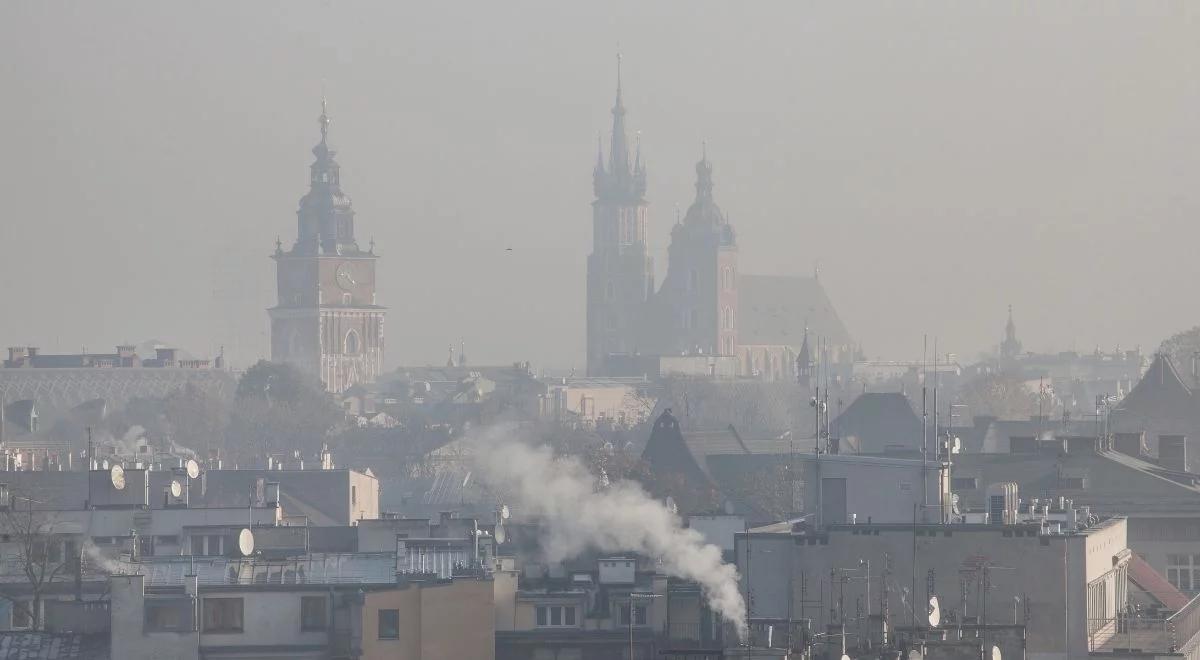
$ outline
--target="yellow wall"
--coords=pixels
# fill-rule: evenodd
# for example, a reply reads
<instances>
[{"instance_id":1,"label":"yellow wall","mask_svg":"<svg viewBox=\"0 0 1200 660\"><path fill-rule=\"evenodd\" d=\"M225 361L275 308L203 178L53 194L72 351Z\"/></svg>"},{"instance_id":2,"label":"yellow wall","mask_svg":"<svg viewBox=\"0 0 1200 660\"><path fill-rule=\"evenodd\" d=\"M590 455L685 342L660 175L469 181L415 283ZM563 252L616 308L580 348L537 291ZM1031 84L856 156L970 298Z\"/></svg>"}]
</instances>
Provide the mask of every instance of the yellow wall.
<instances>
[{"instance_id":1,"label":"yellow wall","mask_svg":"<svg viewBox=\"0 0 1200 660\"><path fill-rule=\"evenodd\" d=\"M456 580L452 584L418 585L366 593L363 609L362 642L363 660L460 660L464 658L491 660L495 657L494 630L493 585L491 581L477 580ZM379 640L378 635L378 612L382 609L399 609L399 638L395 640Z\"/></svg>"}]
</instances>

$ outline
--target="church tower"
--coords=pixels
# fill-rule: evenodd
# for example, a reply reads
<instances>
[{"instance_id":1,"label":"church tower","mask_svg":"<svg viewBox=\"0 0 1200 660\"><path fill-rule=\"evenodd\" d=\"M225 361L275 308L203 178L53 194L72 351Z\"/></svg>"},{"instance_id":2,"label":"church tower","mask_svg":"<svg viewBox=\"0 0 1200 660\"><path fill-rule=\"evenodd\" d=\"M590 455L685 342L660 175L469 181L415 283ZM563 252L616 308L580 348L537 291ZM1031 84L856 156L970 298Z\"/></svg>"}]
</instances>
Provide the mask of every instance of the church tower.
<instances>
[{"instance_id":1,"label":"church tower","mask_svg":"<svg viewBox=\"0 0 1200 660\"><path fill-rule=\"evenodd\" d=\"M1007 363L1012 361L1020 356L1022 349L1022 344L1017 338L1015 325L1012 314L1012 305L1008 306L1008 319L1005 328L1005 338L1000 347L1000 357L1001 361Z\"/></svg>"},{"instance_id":2,"label":"church tower","mask_svg":"<svg viewBox=\"0 0 1200 660\"><path fill-rule=\"evenodd\" d=\"M660 334L666 345L662 347L664 354L699 353L729 356L737 353L738 290L737 249L735 233L727 217L715 203L713 196L712 164L707 160L706 149L696 167L696 197L683 219L673 227L668 254L668 270L658 295L659 306L663 315L660 319Z\"/></svg>"},{"instance_id":3,"label":"church tower","mask_svg":"<svg viewBox=\"0 0 1200 660\"><path fill-rule=\"evenodd\" d=\"M268 310L271 323L271 361L291 363L320 381L329 392L340 393L358 383L373 383L382 371L384 343L383 334L385 309L376 302L376 258L373 240L368 250L361 250L355 239L353 204L340 185L340 168L327 141L330 121L323 98L319 121L321 140L312 150L315 158L310 168L310 190L301 198L297 215L297 240L286 252L278 240L273 258L277 266L278 305Z\"/></svg>"},{"instance_id":4,"label":"church tower","mask_svg":"<svg viewBox=\"0 0 1200 660\"><path fill-rule=\"evenodd\" d=\"M620 59L618 55L616 102L612 110L613 120L609 158L606 166L601 144L593 174L595 199L593 203L593 248L587 266L587 370L590 375L603 375L608 355L638 353L647 301L654 289L653 264L646 247L647 214L646 173L638 142L632 164L626 129L620 75Z\"/></svg>"}]
</instances>

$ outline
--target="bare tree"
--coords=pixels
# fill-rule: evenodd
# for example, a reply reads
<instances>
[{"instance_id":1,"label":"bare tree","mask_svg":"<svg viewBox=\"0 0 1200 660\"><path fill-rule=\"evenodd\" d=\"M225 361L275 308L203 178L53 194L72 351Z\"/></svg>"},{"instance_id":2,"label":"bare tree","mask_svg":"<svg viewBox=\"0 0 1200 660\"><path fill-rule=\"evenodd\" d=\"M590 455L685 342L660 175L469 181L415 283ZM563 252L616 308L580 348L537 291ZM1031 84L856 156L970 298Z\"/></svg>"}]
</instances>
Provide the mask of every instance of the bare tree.
<instances>
[{"instance_id":1,"label":"bare tree","mask_svg":"<svg viewBox=\"0 0 1200 660\"><path fill-rule=\"evenodd\" d=\"M6 556L0 576L0 598L10 602L14 612L28 618L32 629L39 630L43 628L42 604L47 591L56 583L77 576L81 568L82 545L64 533L56 532L56 527L65 526L66 521L60 520L56 512L35 509L40 500L25 492L12 492L8 504L0 513L0 535L3 535Z\"/></svg>"}]
</instances>

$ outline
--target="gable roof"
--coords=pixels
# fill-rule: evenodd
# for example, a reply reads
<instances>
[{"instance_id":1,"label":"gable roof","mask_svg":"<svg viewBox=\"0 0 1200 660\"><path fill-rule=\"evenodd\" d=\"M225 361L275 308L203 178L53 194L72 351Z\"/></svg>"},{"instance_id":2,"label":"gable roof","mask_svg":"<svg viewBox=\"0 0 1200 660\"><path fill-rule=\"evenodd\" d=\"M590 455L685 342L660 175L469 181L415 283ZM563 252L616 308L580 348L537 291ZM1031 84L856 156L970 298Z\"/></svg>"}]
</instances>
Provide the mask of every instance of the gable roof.
<instances>
[{"instance_id":1,"label":"gable roof","mask_svg":"<svg viewBox=\"0 0 1200 660\"><path fill-rule=\"evenodd\" d=\"M778 345L799 347L803 343L805 327L815 337L824 337L834 346L848 346L852 344L851 336L838 315L819 280L813 277L775 276L740 274L738 278L738 342L743 345Z\"/></svg>"},{"instance_id":2,"label":"gable roof","mask_svg":"<svg viewBox=\"0 0 1200 660\"><path fill-rule=\"evenodd\" d=\"M832 433L846 443L847 451L856 450L860 453L882 453L890 447L916 450L920 448L922 425L906 395L898 392L885 392L873 393L867 392L857 397L832 423Z\"/></svg>"}]
</instances>

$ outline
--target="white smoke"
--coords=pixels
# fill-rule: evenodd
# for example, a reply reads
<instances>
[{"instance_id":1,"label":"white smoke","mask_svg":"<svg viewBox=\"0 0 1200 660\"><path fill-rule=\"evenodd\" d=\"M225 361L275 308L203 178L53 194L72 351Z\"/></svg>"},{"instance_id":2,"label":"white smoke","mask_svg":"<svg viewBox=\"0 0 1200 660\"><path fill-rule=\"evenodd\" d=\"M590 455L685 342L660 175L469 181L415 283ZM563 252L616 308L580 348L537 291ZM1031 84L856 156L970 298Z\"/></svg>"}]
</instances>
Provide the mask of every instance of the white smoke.
<instances>
[{"instance_id":1,"label":"white smoke","mask_svg":"<svg viewBox=\"0 0 1200 660\"><path fill-rule=\"evenodd\" d=\"M474 432L470 448L482 479L509 499L507 503L524 514L542 519L546 534L544 551L549 561L561 561L593 548L606 552L634 552L660 560L662 569L670 575L698 582L711 607L735 627L740 637L744 638L746 609L739 587L737 567L723 562L720 548L706 543L698 532L683 528L678 517L633 481L617 481L607 488L596 489L596 480L583 464L573 457L555 457L550 447L534 447L516 439L516 426L505 425Z\"/></svg>"},{"instance_id":2,"label":"white smoke","mask_svg":"<svg viewBox=\"0 0 1200 660\"><path fill-rule=\"evenodd\" d=\"M127 566L104 555L102 551L89 540L85 541L82 547L83 553L87 560L102 573L106 573L111 575L128 573Z\"/></svg>"}]
</instances>

